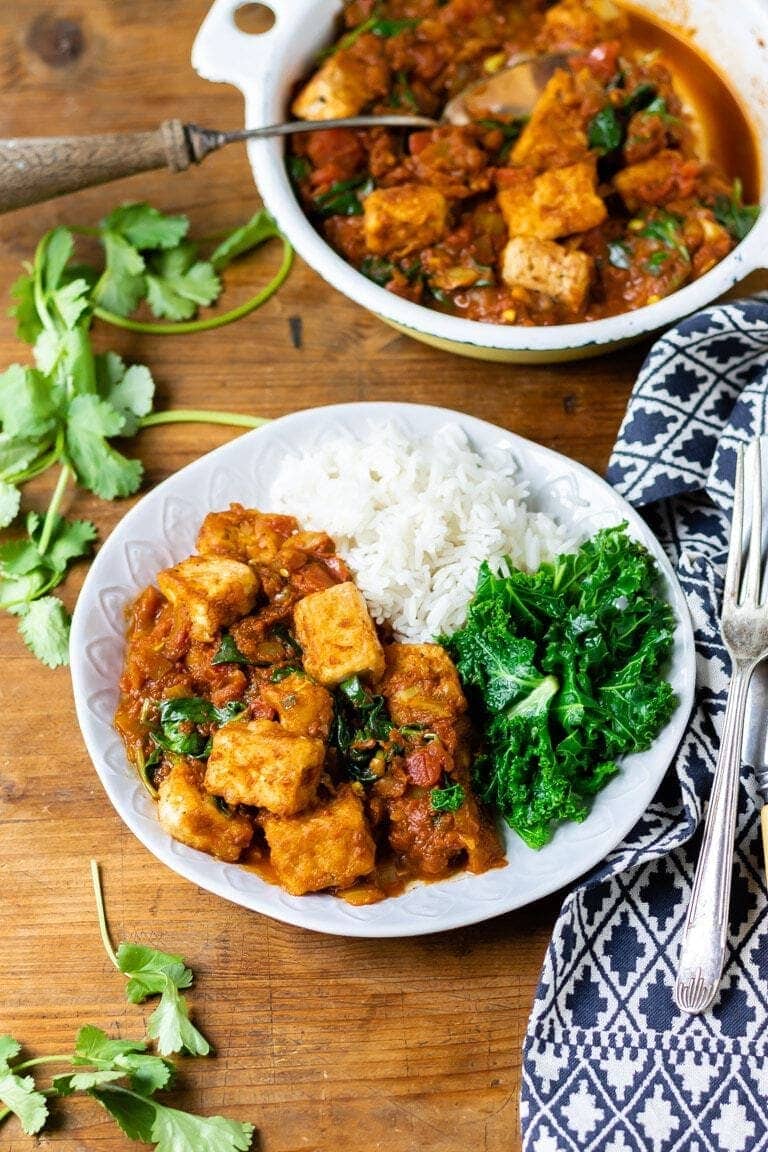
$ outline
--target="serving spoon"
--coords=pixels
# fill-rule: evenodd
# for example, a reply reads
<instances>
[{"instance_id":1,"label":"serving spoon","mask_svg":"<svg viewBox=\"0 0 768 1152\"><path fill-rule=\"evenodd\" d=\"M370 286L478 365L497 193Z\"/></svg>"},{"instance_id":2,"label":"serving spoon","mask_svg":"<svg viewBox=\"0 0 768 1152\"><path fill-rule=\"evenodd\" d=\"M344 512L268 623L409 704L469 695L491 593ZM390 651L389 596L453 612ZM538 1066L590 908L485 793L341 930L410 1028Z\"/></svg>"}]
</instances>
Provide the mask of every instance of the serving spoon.
<instances>
[{"instance_id":1,"label":"serving spoon","mask_svg":"<svg viewBox=\"0 0 768 1152\"><path fill-rule=\"evenodd\" d=\"M338 128L394 127L399 128L430 128L444 122L461 126L482 118L507 121L529 114L544 86L558 68L565 66L566 58L557 54L518 57L493 75L470 84L447 103L440 121L423 116L391 114L281 123L259 128L224 131L209 129L175 119L165 120L156 131L79 136L12 138L0 140L0 214L71 192L147 171L164 168L180 173L229 143Z\"/></svg>"}]
</instances>

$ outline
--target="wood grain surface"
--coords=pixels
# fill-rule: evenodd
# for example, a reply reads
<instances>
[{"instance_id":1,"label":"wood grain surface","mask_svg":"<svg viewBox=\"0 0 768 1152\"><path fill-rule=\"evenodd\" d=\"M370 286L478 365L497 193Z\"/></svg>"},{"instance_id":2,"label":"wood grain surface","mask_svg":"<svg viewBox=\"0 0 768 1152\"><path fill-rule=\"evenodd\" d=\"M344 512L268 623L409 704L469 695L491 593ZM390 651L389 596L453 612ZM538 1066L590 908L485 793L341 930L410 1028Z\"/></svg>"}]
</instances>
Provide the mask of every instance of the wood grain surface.
<instances>
[{"instance_id":1,"label":"wood grain surface","mask_svg":"<svg viewBox=\"0 0 768 1152\"><path fill-rule=\"evenodd\" d=\"M142 1036L146 1011L124 1001L123 979L112 970L99 941L88 867L90 856L100 861L113 938L145 942L183 954L198 975L191 997L197 1022L216 1047L214 1059L184 1062L177 1100L186 1108L252 1120L262 1152L418 1152L514 1152L519 1148L518 1107L522 1042L540 966L562 894L474 928L410 940L343 940L284 926L213 897L158 865L119 820L103 792L77 731L68 670L46 671L25 651L12 619L0 618L0 868L3 932L0 953L0 1031L18 1036L30 1057L68 1050L79 1025L88 1021L124 1036ZM428 402L463 410L559 450L599 471L605 467L631 385L648 345L599 359L551 368L487 365L428 348L396 333L330 289L298 259L286 285L264 309L231 328L176 338L136 336L95 326L95 343L150 366L158 385L158 407L216 407L271 416L330 402L381 399ZM0 6L0 137L140 130L172 117L220 128L239 126L243 107L236 91L199 80L188 63L194 34L207 9L206 0L8 0ZM4 295L43 232L58 223L92 224L122 200L145 198L164 210L187 212L197 236L220 232L245 220L259 204L242 146L231 147L181 176L157 172L0 217L0 288ZM177 425L144 431L134 446L145 464L147 488L236 433L223 428ZM40 1145L67 1151L116 1152L131 1145L93 1100L58 1103ZM269 277L280 255L274 245L227 272L226 306L242 301ZM67 512L94 519L104 540L131 504L70 493ZM0 310L0 367L27 357ZM19 1152L35 1146L12 1119L0 1129L0 1149ZM45 508L50 487L41 480L25 492L25 508ZM72 606L83 572L72 574L63 594Z\"/></svg>"}]
</instances>

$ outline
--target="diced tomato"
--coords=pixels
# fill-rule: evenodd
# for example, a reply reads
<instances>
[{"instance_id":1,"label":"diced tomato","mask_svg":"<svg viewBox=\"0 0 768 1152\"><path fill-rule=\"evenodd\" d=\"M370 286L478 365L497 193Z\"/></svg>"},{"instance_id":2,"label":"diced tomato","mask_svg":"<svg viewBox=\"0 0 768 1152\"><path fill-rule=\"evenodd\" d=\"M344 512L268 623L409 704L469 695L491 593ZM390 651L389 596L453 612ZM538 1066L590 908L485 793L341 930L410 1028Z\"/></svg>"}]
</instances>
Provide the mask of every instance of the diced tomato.
<instances>
[{"instance_id":1,"label":"diced tomato","mask_svg":"<svg viewBox=\"0 0 768 1152\"><path fill-rule=\"evenodd\" d=\"M446 750L439 741L435 740L414 751L407 756L405 762L405 767L408 777L412 783L422 787L433 787L439 782L444 772L451 767L451 759Z\"/></svg>"},{"instance_id":2,"label":"diced tomato","mask_svg":"<svg viewBox=\"0 0 768 1152\"><path fill-rule=\"evenodd\" d=\"M317 187L319 183L331 184L337 181L353 178L364 166L366 155L363 147L354 131L347 129L329 129L309 134L306 146L306 153L315 168L312 179L313 186Z\"/></svg>"},{"instance_id":3,"label":"diced tomato","mask_svg":"<svg viewBox=\"0 0 768 1152\"><path fill-rule=\"evenodd\" d=\"M599 80L605 82L609 81L617 72L617 62L622 42L618 40L611 40L594 46L587 54L570 57L569 63L574 70L585 67Z\"/></svg>"}]
</instances>

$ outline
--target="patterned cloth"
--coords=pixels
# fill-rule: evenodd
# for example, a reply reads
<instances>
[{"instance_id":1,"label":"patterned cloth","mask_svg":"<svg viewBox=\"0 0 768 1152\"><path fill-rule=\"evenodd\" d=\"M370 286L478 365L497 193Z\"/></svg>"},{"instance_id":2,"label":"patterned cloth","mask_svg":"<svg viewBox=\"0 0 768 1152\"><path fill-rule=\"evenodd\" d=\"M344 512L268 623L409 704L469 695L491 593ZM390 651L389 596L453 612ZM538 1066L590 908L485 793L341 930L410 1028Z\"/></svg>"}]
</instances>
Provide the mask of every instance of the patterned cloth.
<instances>
[{"instance_id":1,"label":"patterned cloth","mask_svg":"<svg viewBox=\"0 0 768 1152\"><path fill-rule=\"evenodd\" d=\"M729 665L718 628L736 444L768 431L768 303L756 299L713 307L681 323L654 344L636 383L608 470L608 480L645 515L671 559L690 606L697 645L697 696L689 728L652 804L627 838L565 900L547 953L526 1037L521 1108L524 1152L759 1152L768 1148L768 914L757 808L759 802L751 770L744 767L738 813L728 951L722 989L712 1009L696 1017L678 1011L673 1000L676 961L701 837L702 808L710 790L723 716Z\"/></svg>"}]
</instances>

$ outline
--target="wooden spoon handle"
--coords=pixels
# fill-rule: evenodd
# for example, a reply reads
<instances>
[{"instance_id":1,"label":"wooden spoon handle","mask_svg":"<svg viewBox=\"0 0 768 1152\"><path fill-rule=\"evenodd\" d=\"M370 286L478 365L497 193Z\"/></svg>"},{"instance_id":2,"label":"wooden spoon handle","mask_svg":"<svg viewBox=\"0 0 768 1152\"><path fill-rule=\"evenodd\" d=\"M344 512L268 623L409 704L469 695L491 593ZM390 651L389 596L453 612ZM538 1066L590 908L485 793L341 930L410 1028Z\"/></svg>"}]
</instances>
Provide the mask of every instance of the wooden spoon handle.
<instances>
[{"instance_id":1,"label":"wooden spoon handle","mask_svg":"<svg viewBox=\"0 0 768 1152\"><path fill-rule=\"evenodd\" d=\"M764 858L764 865L768 873L768 803L762 807L760 819L761 823L762 842Z\"/></svg>"},{"instance_id":2,"label":"wooden spoon handle","mask_svg":"<svg viewBox=\"0 0 768 1152\"><path fill-rule=\"evenodd\" d=\"M167 120L155 131L88 136L24 138L0 140L0 213L39 202L70 192L146 171L166 167L175 172L186 170L193 160L184 126L180 120Z\"/></svg>"}]
</instances>

